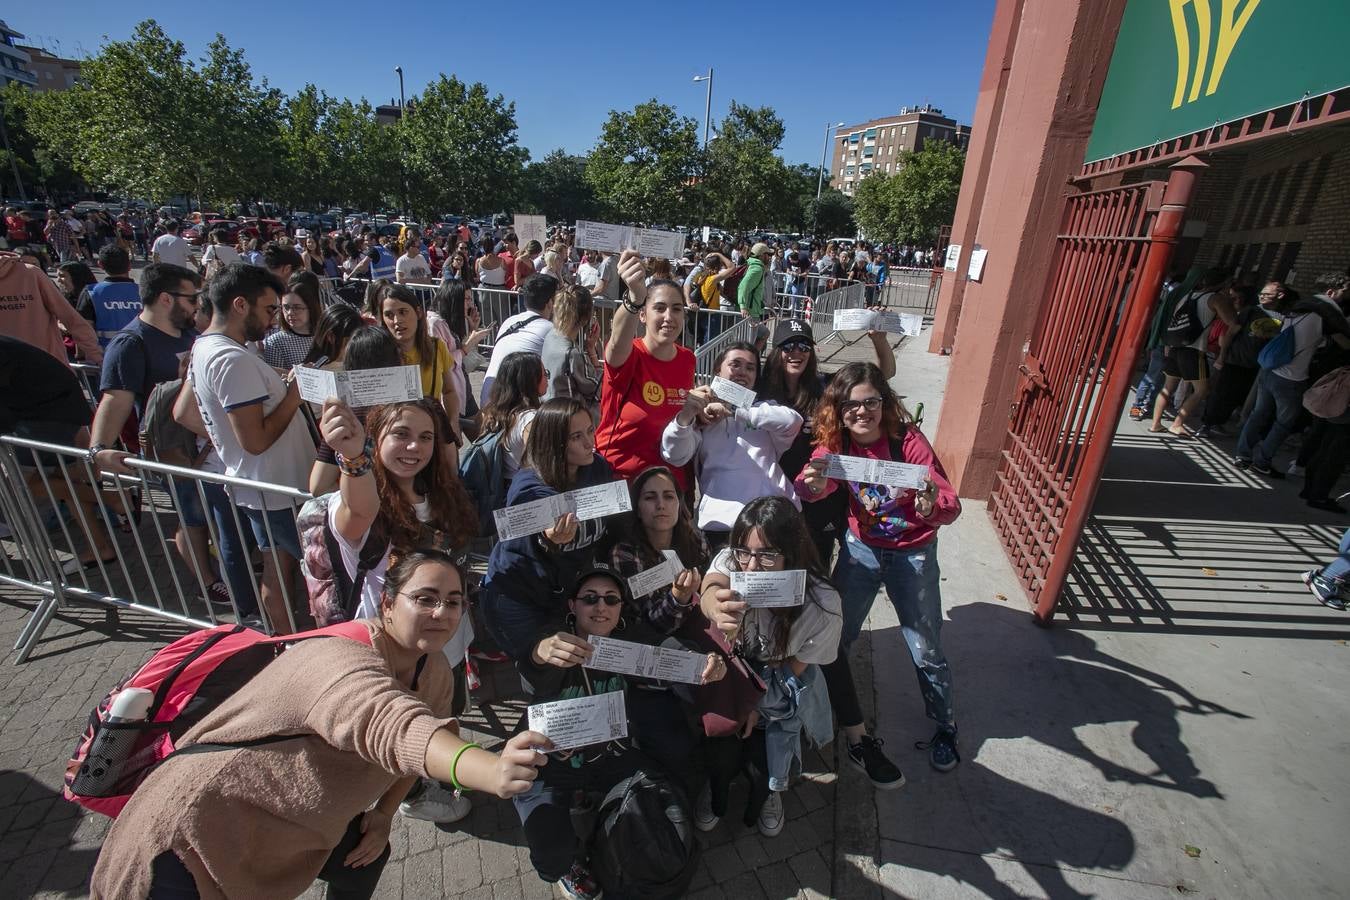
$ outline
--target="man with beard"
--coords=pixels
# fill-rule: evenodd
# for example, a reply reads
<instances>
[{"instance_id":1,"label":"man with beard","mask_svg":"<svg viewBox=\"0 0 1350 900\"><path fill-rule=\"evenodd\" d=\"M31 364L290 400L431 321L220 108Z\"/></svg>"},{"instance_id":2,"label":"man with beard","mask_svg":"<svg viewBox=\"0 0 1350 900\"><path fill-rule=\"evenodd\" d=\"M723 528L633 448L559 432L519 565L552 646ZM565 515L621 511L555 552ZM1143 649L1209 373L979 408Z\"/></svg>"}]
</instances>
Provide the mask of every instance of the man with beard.
<instances>
[{"instance_id":1,"label":"man with beard","mask_svg":"<svg viewBox=\"0 0 1350 900\"><path fill-rule=\"evenodd\" d=\"M316 449L302 416L296 415L302 401L294 379L283 380L262 358L244 346L265 336L285 292L285 286L269 270L238 263L225 266L211 282L208 297L214 318L193 349L190 379L205 428L225 467L226 475L305 490ZM263 604L273 629L279 633L290 631L281 583L292 584L301 553L294 513L288 500L280 495L240 489L233 493L259 544L264 551Z\"/></svg>"}]
</instances>

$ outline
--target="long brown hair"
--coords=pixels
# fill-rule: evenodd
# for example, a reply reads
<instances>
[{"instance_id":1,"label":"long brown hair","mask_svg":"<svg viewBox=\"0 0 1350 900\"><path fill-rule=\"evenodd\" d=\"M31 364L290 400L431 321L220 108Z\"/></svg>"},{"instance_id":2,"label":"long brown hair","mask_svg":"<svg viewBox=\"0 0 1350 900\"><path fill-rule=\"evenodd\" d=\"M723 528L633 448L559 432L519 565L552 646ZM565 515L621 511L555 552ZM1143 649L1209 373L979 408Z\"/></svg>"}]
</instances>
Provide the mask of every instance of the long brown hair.
<instances>
[{"instance_id":1,"label":"long brown hair","mask_svg":"<svg viewBox=\"0 0 1350 900\"><path fill-rule=\"evenodd\" d=\"M707 545L693 523L692 517L670 469L662 464L646 468L633 479L630 489L634 526L631 542L637 549L645 567L655 565L662 560L662 554L652 546L637 512L639 499L646 483L656 477L663 477L675 487L679 507L676 523L671 538L672 549L678 554L684 567L705 569L708 561Z\"/></svg>"},{"instance_id":2,"label":"long brown hair","mask_svg":"<svg viewBox=\"0 0 1350 900\"><path fill-rule=\"evenodd\" d=\"M432 365L435 360L435 339L430 333L427 322L426 310L418 294L403 285L391 284L384 292L378 303L378 320L380 325L385 328L383 312L383 303L392 299L410 306L415 312L417 323L413 343L418 355L420 366Z\"/></svg>"},{"instance_id":3,"label":"long brown hair","mask_svg":"<svg viewBox=\"0 0 1350 900\"><path fill-rule=\"evenodd\" d=\"M571 419L578 413L585 412L589 415L589 407L577 398L555 397L542 405L531 423L524 456L524 463L534 469L543 483L560 492L565 492L573 487L566 458Z\"/></svg>"},{"instance_id":4,"label":"long brown hair","mask_svg":"<svg viewBox=\"0 0 1350 900\"><path fill-rule=\"evenodd\" d=\"M882 414L881 431L885 438L900 438L912 419L888 384L880 369L873 363L853 362L840 369L826 388L817 406L814 422L815 445L834 453L842 452L845 429L842 421L841 404L847 401L853 388L866 383L874 388L882 399Z\"/></svg>"},{"instance_id":5,"label":"long brown hair","mask_svg":"<svg viewBox=\"0 0 1350 900\"><path fill-rule=\"evenodd\" d=\"M377 448L373 456L373 467L380 499L379 523L394 550L408 550L428 543L430 531L441 532L450 547L461 548L476 534L478 518L476 509L458 476L448 463L444 452L448 441L443 417L438 415L437 401L425 399L373 407L367 416L366 427ZM431 512L429 523L418 521L414 507L384 469L378 450L380 442L402 413L414 408L426 414L431 421L434 441L431 457L427 464L414 478L414 489L425 497Z\"/></svg>"}]
</instances>

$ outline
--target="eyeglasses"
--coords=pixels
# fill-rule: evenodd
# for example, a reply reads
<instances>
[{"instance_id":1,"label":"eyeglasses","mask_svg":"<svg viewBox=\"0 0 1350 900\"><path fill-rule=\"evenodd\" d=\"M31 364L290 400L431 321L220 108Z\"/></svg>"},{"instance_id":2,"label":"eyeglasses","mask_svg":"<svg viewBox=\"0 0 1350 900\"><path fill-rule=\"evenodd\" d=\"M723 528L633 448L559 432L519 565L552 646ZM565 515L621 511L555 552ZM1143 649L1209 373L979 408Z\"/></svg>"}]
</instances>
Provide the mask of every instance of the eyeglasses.
<instances>
[{"instance_id":1,"label":"eyeglasses","mask_svg":"<svg viewBox=\"0 0 1350 900\"><path fill-rule=\"evenodd\" d=\"M791 340L783 343L779 345L780 350L788 352L804 353L809 352L813 349L813 345L809 342L804 340Z\"/></svg>"},{"instance_id":2,"label":"eyeglasses","mask_svg":"<svg viewBox=\"0 0 1350 900\"><path fill-rule=\"evenodd\" d=\"M1263 292L1258 295L1259 299L1273 299L1277 298L1281 295L1280 292Z\"/></svg>"},{"instance_id":3,"label":"eyeglasses","mask_svg":"<svg viewBox=\"0 0 1350 900\"><path fill-rule=\"evenodd\" d=\"M169 294L174 297L188 300L194 303L198 302L204 291L198 291L190 293L184 293L168 291Z\"/></svg>"},{"instance_id":4,"label":"eyeglasses","mask_svg":"<svg viewBox=\"0 0 1350 900\"><path fill-rule=\"evenodd\" d=\"M439 608L443 607L452 612L460 609L464 602L464 592L452 592L442 599L431 593L405 594L399 594L411 600L419 612L427 614L432 614Z\"/></svg>"},{"instance_id":5,"label":"eyeglasses","mask_svg":"<svg viewBox=\"0 0 1350 900\"><path fill-rule=\"evenodd\" d=\"M576 596L576 600L587 606L593 606L602 601L608 607L613 607L618 606L623 602L623 598L617 594L607 594L587 593Z\"/></svg>"},{"instance_id":6,"label":"eyeglasses","mask_svg":"<svg viewBox=\"0 0 1350 900\"><path fill-rule=\"evenodd\" d=\"M282 309L286 312L298 312L307 310L306 306L302 304L283 304Z\"/></svg>"},{"instance_id":7,"label":"eyeglasses","mask_svg":"<svg viewBox=\"0 0 1350 900\"><path fill-rule=\"evenodd\" d=\"M856 412L861 409L874 412L881 408L883 402L881 397L869 397L862 400L853 400L845 401L840 404L840 410L845 415Z\"/></svg>"},{"instance_id":8,"label":"eyeglasses","mask_svg":"<svg viewBox=\"0 0 1350 900\"><path fill-rule=\"evenodd\" d=\"M731 548L731 552L738 565L747 566L753 558L761 567L770 567L776 565L784 559L784 555L781 551L773 549L759 550L752 550L740 547Z\"/></svg>"}]
</instances>

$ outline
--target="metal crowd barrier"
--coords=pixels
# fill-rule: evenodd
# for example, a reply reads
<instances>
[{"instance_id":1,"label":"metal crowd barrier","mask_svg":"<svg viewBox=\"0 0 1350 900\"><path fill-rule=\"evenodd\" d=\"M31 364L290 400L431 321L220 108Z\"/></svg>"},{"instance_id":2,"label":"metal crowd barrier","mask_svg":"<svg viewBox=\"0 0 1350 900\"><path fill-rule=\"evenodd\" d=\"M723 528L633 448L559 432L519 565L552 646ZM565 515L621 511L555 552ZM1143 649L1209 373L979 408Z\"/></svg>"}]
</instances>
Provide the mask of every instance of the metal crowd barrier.
<instances>
[{"instance_id":1,"label":"metal crowd barrier","mask_svg":"<svg viewBox=\"0 0 1350 900\"><path fill-rule=\"evenodd\" d=\"M56 612L76 603L91 603L110 610L131 609L181 625L198 628L245 620L272 633L301 631L308 623L308 598L300 579L279 579L280 593L264 592L263 580L252 565L253 532L238 502L256 503L264 498L294 518L309 494L300 490L132 458L126 461L132 475L97 474L83 450L3 435L0 440L0 512L11 534L0 541L0 582L34 592L41 597L15 645L19 663L27 659ZM271 521L261 518L270 550L257 551L276 570L285 571ZM183 504L195 502L205 523L200 529L184 527ZM211 601L209 587L222 581L229 604ZM234 565L226 572L223 542L232 546ZM92 552L93 560L85 566L78 561L82 550Z\"/></svg>"}]
</instances>

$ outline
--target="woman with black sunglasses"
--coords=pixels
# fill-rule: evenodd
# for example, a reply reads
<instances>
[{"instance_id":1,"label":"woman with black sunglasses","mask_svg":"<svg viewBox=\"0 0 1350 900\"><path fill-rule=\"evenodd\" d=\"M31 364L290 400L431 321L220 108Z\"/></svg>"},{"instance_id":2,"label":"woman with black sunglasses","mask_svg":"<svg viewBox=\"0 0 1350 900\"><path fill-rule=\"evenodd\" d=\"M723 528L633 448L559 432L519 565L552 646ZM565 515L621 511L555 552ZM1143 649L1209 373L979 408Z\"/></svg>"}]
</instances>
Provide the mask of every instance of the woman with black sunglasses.
<instances>
[{"instance_id":1,"label":"woman with black sunglasses","mask_svg":"<svg viewBox=\"0 0 1350 900\"><path fill-rule=\"evenodd\" d=\"M587 868L584 848L579 844L571 820L572 797L576 791L603 793L644 765L647 757L636 747L642 736L633 723L642 719L639 707L647 701L648 691L628 690L629 682L624 676L583 667L592 655L591 636L624 638L628 592L625 579L609 565L598 563L580 574L567 602L568 611L561 629L538 643L528 658L517 663L522 677L532 687L534 704L624 690L630 737L603 744L552 753L532 788L512 800L521 819L534 869L545 882L560 882L565 896L577 898L598 897L601 892ZM719 680L727 672L721 655L710 653L702 675L705 683Z\"/></svg>"}]
</instances>

